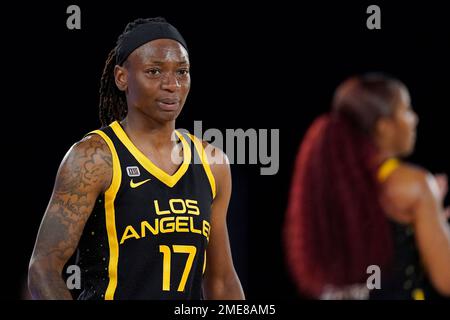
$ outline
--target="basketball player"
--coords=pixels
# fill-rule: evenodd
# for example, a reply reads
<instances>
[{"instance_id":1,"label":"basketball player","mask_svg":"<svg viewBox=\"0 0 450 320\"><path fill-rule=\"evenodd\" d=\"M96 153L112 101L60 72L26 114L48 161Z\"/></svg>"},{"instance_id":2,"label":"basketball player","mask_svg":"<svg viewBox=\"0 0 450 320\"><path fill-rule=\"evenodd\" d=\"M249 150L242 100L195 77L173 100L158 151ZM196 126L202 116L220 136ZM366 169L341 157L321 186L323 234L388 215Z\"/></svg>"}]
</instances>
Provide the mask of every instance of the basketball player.
<instances>
[{"instance_id":1,"label":"basketball player","mask_svg":"<svg viewBox=\"0 0 450 320\"><path fill-rule=\"evenodd\" d=\"M418 117L411 108L410 97L406 86L395 79L379 74L369 74L348 79L336 91L331 112L319 117L307 132L297 157L284 229L284 236L287 260L294 281L301 293L309 298L332 299L362 299L369 298L367 279L380 266L381 286L369 292L371 298L392 299L426 299L427 278L441 295L450 295L450 232L443 208L443 201L447 192L447 180L445 176L434 176L425 170L401 161L400 158L411 153L414 147Z\"/></svg>"},{"instance_id":2,"label":"basketball player","mask_svg":"<svg viewBox=\"0 0 450 320\"><path fill-rule=\"evenodd\" d=\"M69 150L59 169L53 193L41 224L29 268L29 287L34 299L72 299L62 275L63 268L73 255L81 273L81 290L78 299L243 299L244 295L232 261L226 223L227 209L231 192L231 178L226 156L221 150L215 149L215 158L224 160L210 165L204 149L206 144L191 135L175 131L175 121L182 109L190 88L189 59L186 42L178 31L162 18L149 18L129 23L108 57L101 81L100 98L100 117L103 127L89 134ZM170 139L175 133L178 139Z\"/></svg>"}]
</instances>

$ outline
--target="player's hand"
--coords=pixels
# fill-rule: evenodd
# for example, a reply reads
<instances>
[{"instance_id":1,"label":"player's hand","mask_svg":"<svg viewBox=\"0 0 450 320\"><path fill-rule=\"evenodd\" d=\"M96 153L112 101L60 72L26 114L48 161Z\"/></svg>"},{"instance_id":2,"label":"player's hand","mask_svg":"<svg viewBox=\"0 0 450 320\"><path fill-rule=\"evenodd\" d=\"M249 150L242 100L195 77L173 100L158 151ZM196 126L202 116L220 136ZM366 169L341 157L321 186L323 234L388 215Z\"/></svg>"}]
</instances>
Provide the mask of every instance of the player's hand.
<instances>
[{"instance_id":1,"label":"player's hand","mask_svg":"<svg viewBox=\"0 0 450 320\"><path fill-rule=\"evenodd\" d=\"M448 191L448 179L446 174L436 174L435 177L437 184L439 188L439 192L441 200L442 199L444 199Z\"/></svg>"},{"instance_id":2,"label":"player's hand","mask_svg":"<svg viewBox=\"0 0 450 320\"><path fill-rule=\"evenodd\" d=\"M448 221L450 218L450 205L448 208L447 206L444 210L444 216Z\"/></svg>"},{"instance_id":3,"label":"player's hand","mask_svg":"<svg viewBox=\"0 0 450 320\"><path fill-rule=\"evenodd\" d=\"M445 197L448 191L448 178L446 174L436 174L435 177L439 190L441 199L443 200ZM446 207L444 210L444 215L446 219L450 219L450 207Z\"/></svg>"}]
</instances>

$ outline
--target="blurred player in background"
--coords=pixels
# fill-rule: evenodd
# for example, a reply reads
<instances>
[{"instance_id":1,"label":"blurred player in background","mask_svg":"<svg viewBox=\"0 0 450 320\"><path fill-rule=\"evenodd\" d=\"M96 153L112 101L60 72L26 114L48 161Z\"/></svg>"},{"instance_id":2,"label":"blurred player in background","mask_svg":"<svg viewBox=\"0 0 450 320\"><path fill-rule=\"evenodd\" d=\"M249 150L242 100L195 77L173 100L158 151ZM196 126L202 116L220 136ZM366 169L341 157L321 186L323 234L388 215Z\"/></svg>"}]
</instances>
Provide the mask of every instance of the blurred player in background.
<instances>
[{"instance_id":1,"label":"blurred player in background","mask_svg":"<svg viewBox=\"0 0 450 320\"><path fill-rule=\"evenodd\" d=\"M301 293L310 298L325 299L425 299L428 280L439 293L445 296L450 296L450 232L448 222L448 209L444 210L443 203L447 190L447 179L445 175L434 176L424 169L401 161L401 157L409 155L414 149L418 117L411 107L410 96L405 85L397 80L382 74L367 74L352 77L341 84L336 90L330 112L316 119L305 135L297 157L284 228L284 240L287 263L295 283ZM372 265L379 266L381 271L381 290L369 290L365 282L370 275L367 268Z\"/></svg>"}]
</instances>

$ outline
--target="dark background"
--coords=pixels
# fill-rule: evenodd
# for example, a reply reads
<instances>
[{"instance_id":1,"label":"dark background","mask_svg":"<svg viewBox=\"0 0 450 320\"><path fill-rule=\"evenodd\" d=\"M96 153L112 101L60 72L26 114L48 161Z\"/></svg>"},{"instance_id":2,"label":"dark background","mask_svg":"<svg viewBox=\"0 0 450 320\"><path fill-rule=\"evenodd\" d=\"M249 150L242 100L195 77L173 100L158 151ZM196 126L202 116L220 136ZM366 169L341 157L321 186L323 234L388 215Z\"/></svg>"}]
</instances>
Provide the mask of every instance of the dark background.
<instances>
[{"instance_id":1,"label":"dark background","mask_svg":"<svg viewBox=\"0 0 450 320\"><path fill-rule=\"evenodd\" d=\"M2 227L2 267L7 277L0 298L19 299L23 297L23 288L27 267L40 221L47 205L58 166L66 151L87 132L99 127L97 112L99 81L107 54L128 22L140 17L163 16L180 30L187 42L190 50L192 86L189 98L177 123L178 127L192 129L194 120L203 120L203 128L280 129L280 170L276 176L260 176L258 165L232 165L233 193L229 214L229 230L235 264L248 298L282 300L299 298L286 273L281 244L281 229L295 155L303 134L314 118L328 109L334 89L343 80L356 72L383 71L400 78L410 88L413 106L420 118L416 152L408 159L435 172L450 173L448 114L450 26L442 2L431 1L383 3L378 1L353 3L346 1L309 4L274 1L243 7L243 2L233 3L228 1L188 4L184 2L125 1L116 3L79 1L48 1L34 4L15 4L4 12L3 76L8 86L3 88L3 150L1 160L4 168L3 214L6 218ZM366 7L377 3L381 8L382 30L367 30L366 25ZM67 30L66 25L66 9L72 3L81 7L81 30Z\"/></svg>"}]
</instances>

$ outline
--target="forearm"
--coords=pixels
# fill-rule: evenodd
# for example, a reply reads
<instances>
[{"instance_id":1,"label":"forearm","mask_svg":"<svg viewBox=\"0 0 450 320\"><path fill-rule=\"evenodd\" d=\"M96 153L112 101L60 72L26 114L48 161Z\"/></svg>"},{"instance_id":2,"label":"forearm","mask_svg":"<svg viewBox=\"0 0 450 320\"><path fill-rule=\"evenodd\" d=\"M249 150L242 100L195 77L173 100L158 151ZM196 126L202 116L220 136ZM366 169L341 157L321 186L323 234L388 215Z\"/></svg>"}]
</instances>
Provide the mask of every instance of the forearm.
<instances>
[{"instance_id":1,"label":"forearm","mask_svg":"<svg viewBox=\"0 0 450 320\"><path fill-rule=\"evenodd\" d=\"M29 267L28 282L29 289L33 299L40 300L73 300L70 292L60 273L54 270L50 270L41 266L35 263Z\"/></svg>"},{"instance_id":2,"label":"forearm","mask_svg":"<svg viewBox=\"0 0 450 320\"><path fill-rule=\"evenodd\" d=\"M204 292L206 300L245 300L245 296L241 284L237 275L233 275L227 279L219 279L214 281L210 281L205 283Z\"/></svg>"},{"instance_id":3,"label":"forearm","mask_svg":"<svg viewBox=\"0 0 450 320\"><path fill-rule=\"evenodd\" d=\"M448 225L443 216L431 215L417 215L415 226L416 238L423 262L429 274L431 280L435 288L443 295L450 295L450 234Z\"/></svg>"}]
</instances>

